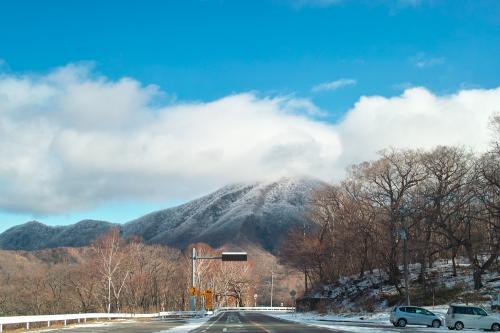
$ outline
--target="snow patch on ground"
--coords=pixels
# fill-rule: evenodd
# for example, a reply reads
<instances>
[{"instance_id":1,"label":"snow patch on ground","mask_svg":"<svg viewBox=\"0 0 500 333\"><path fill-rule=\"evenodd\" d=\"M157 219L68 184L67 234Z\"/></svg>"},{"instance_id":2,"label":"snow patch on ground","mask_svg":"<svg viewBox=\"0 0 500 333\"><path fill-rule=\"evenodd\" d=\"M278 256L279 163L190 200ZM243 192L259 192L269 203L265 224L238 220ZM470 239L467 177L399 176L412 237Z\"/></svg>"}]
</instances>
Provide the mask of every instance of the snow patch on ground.
<instances>
[{"instance_id":1,"label":"snow patch on ground","mask_svg":"<svg viewBox=\"0 0 500 333\"><path fill-rule=\"evenodd\" d=\"M420 333L428 332L431 333L448 332L446 325L438 329L421 326L417 326L409 325L403 329L394 327L389 321L389 312L383 312L363 315L339 314L320 314L311 312L309 313L274 313L269 315L277 318L308 325L327 328L344 332L379 333L395 332ZM427 308L439 315L445 316L448 306L440 306L433 309L427 306ZM465 330L470 333L483 332L479 330Z\"/></svg>"},{"instance_id":2,"label":"snow patch on ground","mask_svg":"<svg viewBox=\"0 0 500 333\"><path fill-rule=\"evenodd\" d=\"M388 298L394 298L399 296L395 286L388 283L388 276L383 270L375 269L371 272L365 272L364 276L355 275L341 278L335 283L317 288L312 291L305 297L318 300L322 299L328 301L326 310L344 312L368 311L367 304L371 304L372 311L384 311L388 306ZM460 257L456 258L457 275L453 276L452 262L448 260L437 260L433 262L433 267L426 269L426 279L428 284L434 286L436 291L453 288L457 288L457 295L453 296L452 303L465 303L471 293L482 296L484 300L491 299L496 299L496 295L500 289L500 280L498 271L494 268L490 271L485 272L482 277L484 287L477 292L474 291L473 284L472 271L467 258ZM420 264L414 263L409 265L410 286L422 288L418 280L420 273ZM489 305L484 306L489 310Z\"/></svg>"},{"instance_id":3,"label":"snow patch on ground","mask_svg":"<svg viewBox=\"0 0 500 333\"><path fill-rule=\"evenodd\" d=\"M116 320L112 322L102 322L88 323L70 324L66 325L68 326L43 329L36 329L36 332L51 332L59 330L68 330L78 328L89 328L106 327L114 325L121 323L134 323L137 321L133 320Z\"/></svg>"},{"instance_id":4,"label":"snow patch on ground","mask_svg":"<svg viewBox=\"0 0 500 333\"><path fill-rule=\"evenodd\" d=\"M212 316L207 316L205 317L199 318L195 318L187 319L187 323L178 326L171 329L165 330L163 330L157 333L186 333L190 332L190 331L198 328L208 321L211 317Z\"/></svg>"}]
</instances>

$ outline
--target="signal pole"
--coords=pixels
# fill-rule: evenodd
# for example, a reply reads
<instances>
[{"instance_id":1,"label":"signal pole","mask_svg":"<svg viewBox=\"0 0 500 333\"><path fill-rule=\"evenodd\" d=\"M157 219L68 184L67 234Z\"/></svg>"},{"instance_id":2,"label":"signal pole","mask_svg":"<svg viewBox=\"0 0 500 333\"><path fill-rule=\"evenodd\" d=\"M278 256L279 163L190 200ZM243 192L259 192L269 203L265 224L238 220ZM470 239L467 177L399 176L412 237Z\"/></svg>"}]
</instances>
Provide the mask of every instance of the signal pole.
<instances>
[{"instance_id":1,"label":"signal pole","mask_svg":"<svg viewBox=\"0 0 500 333\"><path fill-rule=\"evenodd\" d=\"M196 281L195 276L196 262L195 264L196 258L196 250L194 247L192 250L192 287L195 292L196 288ZM196 294L197 293L193 292L194 295L191 296L190 301L190 305L191 311L196 311Z\"/></svg>"},{"instance_id":2,"label":"signal pole","mask_svg":"<svg viewBox=\"0 0 500 333\"><path fill-rule=\"evenodd\" d=\"M195 276L196 268L196 260L211 260L234 261L247 261L247 252L223 252L221 256L205 257L201 257L197 256L196 250L194 247L192 250L192 288L190 288L192 292L190 300L190 305L191 311L196 311L196 295L199 293L196 289L196 280Z\"/></svg>"}]
</instances>

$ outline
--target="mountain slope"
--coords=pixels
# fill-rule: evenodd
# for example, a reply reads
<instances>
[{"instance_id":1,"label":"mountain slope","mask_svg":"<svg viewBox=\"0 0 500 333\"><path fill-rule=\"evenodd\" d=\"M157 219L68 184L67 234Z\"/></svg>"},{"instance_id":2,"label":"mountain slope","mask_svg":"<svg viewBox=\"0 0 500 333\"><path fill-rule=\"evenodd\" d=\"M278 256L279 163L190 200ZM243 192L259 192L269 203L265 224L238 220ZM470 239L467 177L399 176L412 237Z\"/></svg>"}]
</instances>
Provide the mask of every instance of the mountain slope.
<instances>
[{"instance_id":1,"label":"mountain slope","mask_svg":"<svg viewBox=\"0 0 500 333\"><path fill-rule=\"evenodd\" d=\"M123 230L125 235L140 235L146 242L165 244L181 248L195 242L205 242L216 248L225 244L242 245L249 242L258 245L267 250L274 250L292 226L301 226L305 223L304 214L313 192L325 183L309 178L285 178L275 182L264 183L242 184L227 186L211 194L183 205L149 214L124 225Z\"/></svg>"},{"instance_id":2,"label":"mountain slope","mask_svg":"<svg viewBox=\"0 0 500 333\"><path fill-rule=\"evenodd\" d=\"M290 228L303 225L308 202L315 190L324 185L321 181L308 178L285 178L275 182L242 184L226 186L208 195L176 207L154 212L119 226L124 236L140 236L148 243L164 244L182 249L191 243L202 242L218 247L228 244L242 248L257 246L272 252L285 236ZM85 246L115 225L104 221L84 220L73 225L53 227L34 221L11 228L0 235L0 248L10 250L36 250L45 248Z\"/></svg>"},{"instance_id":3,"label":"mountain slope","mask_svg":"<svg viewBox=\"0 0 500 333\"><path fill-rule=\"evenodd\" d=\"M105 221L87 220L83 220L72 225L51 227L43 224L37 221L33 221L13 227L0 234L0 248L7 250L37 250L46 248L63 247L77 247L87 245L99 236L107 232L114 224Z\"/></svg>"}]
</instances>

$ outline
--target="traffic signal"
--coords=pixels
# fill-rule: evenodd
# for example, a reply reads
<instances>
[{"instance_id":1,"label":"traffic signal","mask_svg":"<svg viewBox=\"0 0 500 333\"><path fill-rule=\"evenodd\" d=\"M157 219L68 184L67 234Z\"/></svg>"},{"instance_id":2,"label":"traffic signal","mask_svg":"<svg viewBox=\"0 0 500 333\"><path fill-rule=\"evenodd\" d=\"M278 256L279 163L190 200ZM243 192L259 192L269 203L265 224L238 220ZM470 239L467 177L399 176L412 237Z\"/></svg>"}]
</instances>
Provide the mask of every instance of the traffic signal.
<instances>
[{"instance_id":1,"label":"traffic signal","mask_svg":"<svg viewBox=\"0 0 500 333\"><path fill-rule=\"evenodd\" d=\"M205 301L205 306L206 310L213 310L213 294L211 290L210 289L206 289L204 293Z\"/></svg>"}]
</instances>

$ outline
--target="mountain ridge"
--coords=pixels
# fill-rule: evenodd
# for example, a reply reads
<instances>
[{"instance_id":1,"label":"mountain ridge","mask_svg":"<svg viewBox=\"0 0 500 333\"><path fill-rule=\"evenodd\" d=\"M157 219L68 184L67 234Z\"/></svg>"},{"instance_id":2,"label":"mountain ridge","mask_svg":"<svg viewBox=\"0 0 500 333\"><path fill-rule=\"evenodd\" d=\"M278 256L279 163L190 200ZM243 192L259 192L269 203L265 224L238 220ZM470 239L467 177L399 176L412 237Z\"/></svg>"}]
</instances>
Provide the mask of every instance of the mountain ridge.
<instances>
[{"instance_id":1,"label":"mountain ridge","mask_svg":"<svg viewBox=\"0 0 500 333\"><path fill-rule=\"evenodd\" d=\"M147 243L166 245L182 249L189 244L203 242L217 248L229 244L240 247L246 244L253 244L271 252L275 251L290 229L307 223L304 216L310 199L316 190L325 185L321 180L305 177L284 178L271 182L258 182L233 184L225 186L211 193L178 206L152 212L123 224L114 224L106 221L84 220L72 225L52 227L33 221L13 227L0 234L0 248L10 250L35 250L65 246L85 246L114 226L118 226L124 237L139 236Z\"/></svg>"},{"instance_id":2,"label":"mountain ridge","mask_svg":"<svg viewBox=\"0 0 500 333\"><path fill-rule=\"evenodd\" d=\"M28 250L28 251L59 247L76 247L88 245L92 241L100 235L105 233L112 227L117 225L109 222L97 220L86 219L73 224L62 226L49 226L37 221L30 221L26 223L12 227L0 234L0 249L9 250Z\"/></svg>"}]
</instances>

